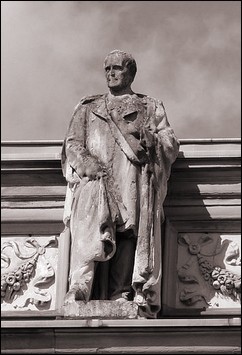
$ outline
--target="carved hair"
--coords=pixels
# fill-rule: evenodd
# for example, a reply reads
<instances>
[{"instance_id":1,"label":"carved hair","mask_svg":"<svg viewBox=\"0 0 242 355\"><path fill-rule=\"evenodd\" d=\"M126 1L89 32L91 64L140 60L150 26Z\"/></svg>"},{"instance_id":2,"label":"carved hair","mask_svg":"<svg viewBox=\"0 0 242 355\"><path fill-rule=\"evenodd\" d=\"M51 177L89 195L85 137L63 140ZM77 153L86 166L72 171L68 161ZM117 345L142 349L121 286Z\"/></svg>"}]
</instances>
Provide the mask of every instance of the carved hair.
<instances>
[{"instance_id":1,"label":"carved hair","mask_svg":"<svg viewBox=\"0 0 242 355\"><path fill-rule=\"evenodd\" d=\"M135 76L137 71L137 67L136 62L132 55L123 51L115 49L116 50L111 51L107 56L104 61L104 67L106 62L106 61L109 56L115 54L119 56L122 56L124 63L129 70L130 73L133 79L134 79Z\"/></svg>"}]
</instances>

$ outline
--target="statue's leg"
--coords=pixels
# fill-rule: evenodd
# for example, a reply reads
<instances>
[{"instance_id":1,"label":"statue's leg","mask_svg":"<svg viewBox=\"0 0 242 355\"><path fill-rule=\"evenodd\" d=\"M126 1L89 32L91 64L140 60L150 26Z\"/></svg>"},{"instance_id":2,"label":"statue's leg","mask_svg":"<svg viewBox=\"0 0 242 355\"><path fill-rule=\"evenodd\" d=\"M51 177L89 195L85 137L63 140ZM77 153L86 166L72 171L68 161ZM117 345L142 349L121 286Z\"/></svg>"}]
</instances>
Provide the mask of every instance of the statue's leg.
<instances>
[{"instance_id":1,"label":"statue's leg","mask_svg":"<svg viewBox=\"0 0 242 355\"><path fill-rule=\"evenodd\" d=\"M117 245L116 253L110 261L109 282L109 299L112 300L122 299L131 300L133 299L133 290L131 285L132 281L132 275L133 271L135 254L136 244L136 239L132 236L128 235L128 236L124 233L117 233L116 247Z\"/></svg>"},{"instance_id":2,"label":"statue's leg","mask_svg":"<svg viewBox=\"0 0 242 355\"><path fill-rule=\"evenodd\" d=\"M69 290L65 298L65 302L71 301L74 300L81 300L86 302L90 300L92 290L92 286L94 277L94 268L95 264L94 261L92 261L88 263L77 269L73 271L70 277L70 285Z\"/></svg>"}]
</instances>

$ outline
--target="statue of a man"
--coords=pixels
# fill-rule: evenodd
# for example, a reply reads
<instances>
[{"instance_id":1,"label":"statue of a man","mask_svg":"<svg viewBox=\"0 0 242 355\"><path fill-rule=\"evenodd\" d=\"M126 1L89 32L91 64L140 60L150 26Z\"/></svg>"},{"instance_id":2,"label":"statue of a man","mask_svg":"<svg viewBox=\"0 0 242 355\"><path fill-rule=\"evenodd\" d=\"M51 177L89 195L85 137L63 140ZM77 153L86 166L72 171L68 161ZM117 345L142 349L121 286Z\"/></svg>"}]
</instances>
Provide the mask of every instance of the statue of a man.
<instances>
[{"instance_id":1,"label":"statue of a man","mask_svg":"<svg viewBox=\"0 0 242 355\"><path fill-rule=\"evenodd\" d=\"M104 65L106 79L109 90L107 94L84 97L75 108L64 143L62 153L62 163L63 173L68 183L65 207L65 223L70 228L71 240L69 290L66 296L66 301L73 299L87 301L94 299L118 300L120 301L131 300L138 303L143 316L155 318L160 309L161 299L161 224L164 219L162 206L166 195L168 181L172 164L178 155L179 143L168 122L163 103L146 95L134 93L131 88L137 69L135 60L131 55L119 50L114 50L105 58Z\"/></svg>"}]
</instances>

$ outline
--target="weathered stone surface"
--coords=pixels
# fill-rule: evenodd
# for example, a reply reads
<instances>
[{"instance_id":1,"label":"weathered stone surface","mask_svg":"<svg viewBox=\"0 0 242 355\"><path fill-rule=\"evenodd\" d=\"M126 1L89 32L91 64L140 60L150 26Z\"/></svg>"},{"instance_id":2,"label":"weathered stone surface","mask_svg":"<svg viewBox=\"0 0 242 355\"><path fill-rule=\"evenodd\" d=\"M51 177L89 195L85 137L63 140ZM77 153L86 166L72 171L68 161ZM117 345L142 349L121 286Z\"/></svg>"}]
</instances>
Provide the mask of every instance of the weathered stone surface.
<instances>
[{"instance_id":1,"label":"weathered stone surface","mask_svg":"<svg viewBox=\"0 0 242 355\"><path fill-rule=\"evenodd\" d=\"M90 318L123 319L134 319L138 318L138 306L135 302L127 301L122 302L120 301L112 301L104 300L106 301L94 300L88 301L90 302L76 301L70 302L64 305L63 309L65 318L73 318L71 319L77 318L81 319L82 318Z\"/></svg>"},{"instance_id":2,"label":"weathered stone surface","mask_svg":"<svg viewBox=\"0 0 242 355\"><path fill-rule=\"evenodd\" d=\"M40 310L38 311L53 310L56 306L56 278L58 258L58 235L48 236L50 235L42 236L31 234L30 236L8 235L2 235L1 242L1 311L15 311Z\"/></svg>"},{"instance_id":3,"label":"weathered stone surface","mask_svg":"<svg viewBox=\"0 0 242 355\"><path fill-rule=\"evenodd\" d=\"M131 88L137 69L135 61L131 54L118 50L114 50L108 54L104 61L105 74L109 92L105 94L88 96L82 99L75 108L64 140L62 152L62 170L67 182L67 187L63 220L71 236L69 280L69 288L66 298L67 300L74 292L77 300L88 301L92 299L93 281L100 280L100 287L95 288L95 299L104 299L115 300L122 297L123 293L131 294L125 298L131 300L133 295L139 295L145 304L143 310L148 318L155 318L161 307L161 250L160 225L163 220L163 202L165 198L172 165L178 156L179 142L168 121L162 101L143 94L135 93ZM108 268L97 267L97 263L110 261ZM102 278L98 276L101 268ZM104 284L103 279L109 281Z\"/></svg>"},{"instance_id":4,"label":"weathered stone surface","mask_svg":"<svg viewBox=\"0 0 242 355\"><path fill-rule=\"evenodd\" d=\"M203 232L194 232L180 233L170 225L171 234L169 240L170 245L166 251L170 258L165 266L164 277L174 281L169 284L176 284L174 288L164 286L163 307L164 313L197 314L203 313L210 314L222 313L239 314L241 305L241 238L240 234L220 232L221 233ZM176 255L174 252L175 243L177 243ZM165 291L165 287L168 291L166 295ZM231 228L229 224L227 228Z\"/></svg>"}]
</instances>

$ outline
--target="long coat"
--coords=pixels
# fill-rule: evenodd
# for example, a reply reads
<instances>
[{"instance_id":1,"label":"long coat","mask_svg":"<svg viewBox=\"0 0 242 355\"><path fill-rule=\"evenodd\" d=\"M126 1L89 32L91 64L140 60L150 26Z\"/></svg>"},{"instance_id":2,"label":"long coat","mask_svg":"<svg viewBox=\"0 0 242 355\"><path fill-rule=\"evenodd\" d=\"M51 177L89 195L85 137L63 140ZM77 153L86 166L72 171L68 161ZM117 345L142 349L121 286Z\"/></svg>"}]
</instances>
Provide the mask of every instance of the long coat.
<instances>
[{"instance_id":1,"label":"long coat","mask_svg":"<svg viewBox=\"0 0 242 355\"><path fill-rule=\"evenodd\" d=\"M93 261L107 261L114 255L116 247L115 238L116 231L132 230L137 239L135 258L132 280L132 288L145 299L142 306L143 315L154 318L160 309L161 299L161 224L164 220L163 205L167 190L167 181L170 175L171 167L178 154L179 142L168 122L164 107L162 102L147 96L139 94L123 96L122 101L109 103L107 94L87 97L81 100L74 111L64 143L62 153L62 163L63 173L68 183L64 217L64 222L70 221L70 231L72 240L71 251L70 279L75 269L86 267ZM97 180L89 180L86 176L90 167L95 165L102 166L107 175Z\"/></svg>"}]
</instances>

